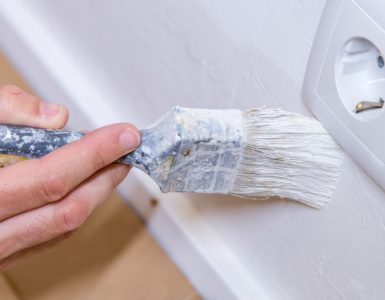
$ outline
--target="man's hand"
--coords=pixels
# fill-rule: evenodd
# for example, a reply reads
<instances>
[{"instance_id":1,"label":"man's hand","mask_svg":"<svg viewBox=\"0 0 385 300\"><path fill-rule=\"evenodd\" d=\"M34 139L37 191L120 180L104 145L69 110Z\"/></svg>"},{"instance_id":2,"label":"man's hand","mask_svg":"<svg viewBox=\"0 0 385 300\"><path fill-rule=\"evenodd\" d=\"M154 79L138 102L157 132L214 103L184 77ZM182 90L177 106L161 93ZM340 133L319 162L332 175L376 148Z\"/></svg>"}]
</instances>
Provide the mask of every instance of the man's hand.
<instances>
[{"instance_id":1,"label":"man's hand","mask_svg":"<svg viewBox=\"0 0 385 300\"><path fill-rule=\"evenodd\" d=\"M140 141L140 134L134 126L129 124L115 124L91 132L79 141L67 145L55 151L40 159L24 161L0 170L0 270L3 270L20 257L46 247L67 236L84 222L96 206L100 204L123 179L127 174L129 170L128 166L112 163L117 159L137 147ZM47 128L60 128L64 126L69 115L63 106L44 102L14 86L0 86L0 123L5 123Z\"/></svg>"}]
</instances>

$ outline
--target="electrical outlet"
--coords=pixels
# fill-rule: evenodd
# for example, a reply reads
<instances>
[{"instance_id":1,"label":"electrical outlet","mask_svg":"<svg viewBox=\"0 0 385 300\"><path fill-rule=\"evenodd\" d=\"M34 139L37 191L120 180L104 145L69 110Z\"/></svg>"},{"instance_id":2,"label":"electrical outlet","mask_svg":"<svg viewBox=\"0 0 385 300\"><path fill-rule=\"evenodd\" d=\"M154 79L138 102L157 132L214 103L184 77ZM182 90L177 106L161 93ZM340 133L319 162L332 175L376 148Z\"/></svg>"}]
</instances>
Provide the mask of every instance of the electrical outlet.
<instances>
[{"instance_id":1,"label":"electrical outlet","mask_svg":"<svg viewBox=\"0 0 385 300\"><path fill-rule=\"evenodd\" d=\"M385 127L385 110L383 106L385 98L385 69L384 65L385 53L385 2L374 0L329 0L326 4L313 47L304 81L303 92L303 98L306 104L329 132L352 157L381 187L385 190L385 135L382 131Z\"/></svg>"}]
</instances>

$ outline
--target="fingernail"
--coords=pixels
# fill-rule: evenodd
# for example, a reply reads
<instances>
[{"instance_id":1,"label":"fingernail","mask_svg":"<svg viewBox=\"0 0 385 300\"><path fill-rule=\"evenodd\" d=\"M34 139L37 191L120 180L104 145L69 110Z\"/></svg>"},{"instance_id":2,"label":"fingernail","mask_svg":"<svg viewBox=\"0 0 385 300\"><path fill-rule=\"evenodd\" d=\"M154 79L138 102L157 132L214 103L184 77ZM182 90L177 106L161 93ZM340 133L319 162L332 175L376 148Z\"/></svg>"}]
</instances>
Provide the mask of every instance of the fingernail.
<instances>
[{"instance_id":1,"label":"fingernail","mask_svg":"<svg viewBox=\"0 0 385 300\"><path fill-rule=\"evenodd\" d=\"M46 118L51 118L57 115L60 109L61 109L61 105L47 102L42 102L40 105L40 115Z\"/></svg>"},{"instance_id":2,"label":"fingernail","mask_svg":"<svg viewBox=\"0 0 385 300\"><path fill-rule=\"evenodd\" d=\"M140 136L137 131L132 128L128 127L120 134L119 141L122 147L128 151L132 150L138 147L140 143Z\"/></svg>"}]
</instances>

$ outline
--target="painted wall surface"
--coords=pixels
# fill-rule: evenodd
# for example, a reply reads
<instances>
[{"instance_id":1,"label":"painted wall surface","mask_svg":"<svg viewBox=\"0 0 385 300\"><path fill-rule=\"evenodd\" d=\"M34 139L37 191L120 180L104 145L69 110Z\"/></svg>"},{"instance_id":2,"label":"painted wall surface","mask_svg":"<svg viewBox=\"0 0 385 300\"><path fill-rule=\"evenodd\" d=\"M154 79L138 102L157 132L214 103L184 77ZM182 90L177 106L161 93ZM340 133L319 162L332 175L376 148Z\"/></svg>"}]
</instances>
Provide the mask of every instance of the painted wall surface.
<instances>
[{"instance_id":1,"label":"painted wall surface","mask_svg":"<svg viewBox=\"0 0 385 300\"><path fill-rule=\"evenodd\" d=\"M36 48L36 54L54 46L55 53L64 52L69 62L58 66L54 73L60 78L70 97L80 99L76 105L83 110L91 106L96 107L104 101L109 108L99 112L104 123L126 119L143 126L153 121L173 105L216 108L242 108L265 105L311 115L303 104L300 94L307 61L325 1L281 0L176 0L106 1L84 0L51 1L47 0L13 1L27 8L28 13L34 15L51 42ZM347 157L345 162L343 175L329 207L319 211L289 201L277 200L255 202L228 197L187 196L189 203L231 253L235 254L238 261L269 299L385 299L385 194ZM50 95L39 80L26 71L31 82L35 82L41 92ZM176 205L175 196L166 196L164 205ZM49 67L57 66L52 53L46 60ZM60 73L70 69L75 70L70 77L61 78ZM7 10L2 2L0 9Z\"/></svg>"}]
</instances>

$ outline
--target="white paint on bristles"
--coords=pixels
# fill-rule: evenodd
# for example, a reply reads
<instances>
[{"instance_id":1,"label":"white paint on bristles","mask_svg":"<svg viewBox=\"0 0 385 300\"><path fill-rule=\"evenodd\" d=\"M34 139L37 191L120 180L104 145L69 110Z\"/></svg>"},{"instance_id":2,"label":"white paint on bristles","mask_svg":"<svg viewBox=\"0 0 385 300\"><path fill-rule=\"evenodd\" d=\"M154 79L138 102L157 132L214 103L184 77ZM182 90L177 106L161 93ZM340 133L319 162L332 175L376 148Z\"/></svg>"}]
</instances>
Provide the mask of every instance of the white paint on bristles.
<instances>
[{"instance_id":1,"label":"white paint on bristles","mask_svg":"<svg viewBox=\"0 0 385 300\"><path fill-rule=\"evenodd\" d=\"M243 156L239 162L231 193L246 197L259 197L263 198L274 196L296 200L316 208L322 208L329 202L341 172L342 152L340 148L317 120L294 113L284 111L280 109L263 108L249 110L244 112L246 140Z\"/></svg>"}]
</instances>

